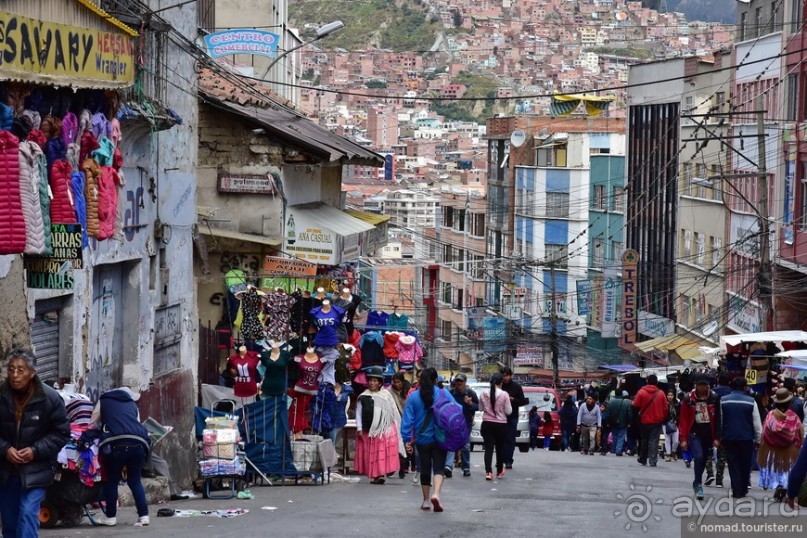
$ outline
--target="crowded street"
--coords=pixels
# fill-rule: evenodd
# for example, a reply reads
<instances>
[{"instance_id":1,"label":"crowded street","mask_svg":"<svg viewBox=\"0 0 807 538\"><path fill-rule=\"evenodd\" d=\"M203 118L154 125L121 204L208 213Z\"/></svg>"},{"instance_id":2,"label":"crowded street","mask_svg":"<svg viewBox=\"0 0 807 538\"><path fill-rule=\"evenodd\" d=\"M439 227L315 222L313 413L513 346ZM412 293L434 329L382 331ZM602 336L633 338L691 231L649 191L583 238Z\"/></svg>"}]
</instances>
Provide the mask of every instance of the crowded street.
<instances>
[{"instance_id":1,"label":"crowded street","mask_svg":"<svg viewBox=\"0 0 807 538\"><path fill-rule=\"evenodd\" d=\"M253 487L254 500L206 500L198 498L151 507L153 515L162 507L198 511L243 508L250 512L233 518L201 517L154 517L148 529L130 527L137 517L132 507L119 510L119 526L114 529L84 525L67 529L41 530L42 537L158 536L163 537L228 537L236 535L309 536L358 536L368 532L380 533L388 537L460 537L599 536L606 537L631 536L682 537L682 519L672 514L674 503L692 499L691 472L681 460L672 463L660 462L656 468L641 467L634 458L538 450L527 453L517 453L514 465L501 480L485 481L482 467L482 452L478 449L472 453L472 476L464 479L458 472L446 482L443 491L444 513L424 513L419 509L420 495L409 474L405 479L391 478L383 486L373 485L364 477L357 483L339 483L334 479L330 485ZM726 499L730 490L706 487L706 498L702 503L708 513L714 513L717 499ZM753 487L748 497L761 501L767 493ZM775 515L783 505L776 503L769 510ZM724 536L714 532L684 536ZM794 522L804 522L807 530L807 517L803 515ZM758 523L765 520L758 517L752 521ZM770 533L753 535L780 536Z\"/></svg>"}]
</instances>

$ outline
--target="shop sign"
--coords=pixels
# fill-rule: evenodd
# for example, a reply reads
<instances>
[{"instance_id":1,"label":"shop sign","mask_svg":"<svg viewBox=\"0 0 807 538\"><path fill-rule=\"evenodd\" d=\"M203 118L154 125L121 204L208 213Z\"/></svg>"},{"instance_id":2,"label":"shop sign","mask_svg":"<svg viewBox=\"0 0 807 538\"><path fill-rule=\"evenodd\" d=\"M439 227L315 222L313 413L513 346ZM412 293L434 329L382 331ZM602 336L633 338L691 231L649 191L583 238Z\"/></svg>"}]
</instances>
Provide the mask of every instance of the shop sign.
<instances>
[{"instance_id":1,"label":"shop sign","mask_svg":"<svg viewBox=\"0 0 807 538\"><path fill-rule=\"evenodd\" d=\"M83 268L82 237L82 227L78 224L51 224L51 235L52 255L46 256L24 255L24 261L27 277L27 287L32 288L57 289L73 289L73 269L79 269Z\"/></svg>"},{"instance_id":2,"label":"shop sign","mask_svg":"<svg viewBox=\"0 0 807 538\"><path fill-rule=\"evenodd\" d=\"M225 31L217 32L206 35L204 39L207 47L208 54L213 58L217 58L225 56L238 54L259 55L269 57L275 57L279 35L265 31L252 29L234 29Z\"/></svg>"},{"instance_id":3,"label":"shop sign","mask_svg":"<svg viewBox=\"0 0 807 538\"><path fill-rule=\"evenodd\" d=\"M762 317L760 307L745 299L730 293L729 298L729 319L727 325L730 329L740 334L762 332Z\"/></svg>"},{"instance_id":4,"label":"shop sign","mask_svg":"<svg viewBox=\"0 0 807 538\"><path fill-rule=\"evenodd\" d=\"M619 344L623 349L633 349L636 340L638 325L638 313L636 301L637 295L637 279L638 253L633 249L627 249L622 256L622 312L621 325L622 329Z\"/></svg>"},{"instance_id":5,"label":"shop sign","mask_svg":"<svg viewBox=\"0 0 807 538\"><path fill-rule=\"evenodd\" d=\"M653 338L668 336L675 333L675 324L671 319L641 311L638 314L638 330L640 334Z\"/></svg>"},{"instance_id":6,"label":"shop sign","mask_svg":"<svg viewBox=\"0 0 807 538\"><path fill-rule=\"evenodd\" d=\"M794 224L795 202L795 182L796 156L797 144L786 144L785 155L784 210L783 221L783 232L784 242L789 245L792 245L794 240Z\"/></svg>"},{"instance_id":7,"label":"shop sign","mask_svg":"<svg viewBox=\"0 0 807 538\"><path fill-rule=\"evenodd\" d=\"M0 11L0 72L24 73L104 81L128 85L134 83L134 51L133 38L121 32L93 30L34 19L6 12Z\"/></svg>"},{"instance_id":8,"label":"shop sign","mask_svg":"<svg viewBox=\"0 0 807 538\"><path fill-rule=\"evenodd\" d=\"M591 312L592 290L592 280L588 279L584 280L580 280L576 281L578 305L578 314L581 316L586 316Z\"/></svg>"},{"instance_id":9,"label":"shop sign","mask_svg":"<svg viewBox=\"0 0 807 538\"><path fill-rule=\"evenodd\" d=\"M219 174L218 179L218 192L235 193L260 194L275 194L275 181L271 176L263 175L245 175Z\"/></svg>"},{"instance_id":10,"label":"shop sign","mask_svg":"<svg viewBox=\"0 0 807 538\"><path fill-rule=\"evenodd\" d=\"M265 256L262 269L262 276L296 277L311 276L316 276L317 270L316 264L297 259Z\"/></svg>"},{"instance_id":11,"label":"shop sign","mask_svg":"<svg viewBox=\"0 0 807 538\"><path fill-rule=\"evenodd\" d=\"M618 267L609 267L604 269L604 273L601 288L601 312L602 326L601 333L604 338L618 337L619 333L619 328L618 324L619 316L619 295L622 283Z\"/></svg>"},{"instance_id":12,"label":"shop sign","mask_svg":"<svg viewBox=\"0 0 807 538\"><path fill-rule=\"evenodd\" d=\"M540 366L544 365L544 354L543 347L539 345L529 344L518 345L516 356L512 361L514 366Z\"/></svg>"},{"instance_id":13,"label":"shop sign","mask_svg":"<svg viewBox=\"0 0 807 538\"><path fill-rule=\"evenodd\" d=\"M341 238L331 231L322 227L319 223L309 220L303 212L296 212L292 209L288 209L286 227L286 240L285 251L299 258L323 265L336 265L341 259Z\"/></svg>"},{"instance_id":14,"label":"shop sign","mask_svg":"<svg viewBox=\"0 0 807 538\"><path fill-rule=\"evenodd\" d=\"M503 352L506 348L506 318L488 317L483 319L484 349L486 353L498 353Z\"/></svg>"}]
</instances>

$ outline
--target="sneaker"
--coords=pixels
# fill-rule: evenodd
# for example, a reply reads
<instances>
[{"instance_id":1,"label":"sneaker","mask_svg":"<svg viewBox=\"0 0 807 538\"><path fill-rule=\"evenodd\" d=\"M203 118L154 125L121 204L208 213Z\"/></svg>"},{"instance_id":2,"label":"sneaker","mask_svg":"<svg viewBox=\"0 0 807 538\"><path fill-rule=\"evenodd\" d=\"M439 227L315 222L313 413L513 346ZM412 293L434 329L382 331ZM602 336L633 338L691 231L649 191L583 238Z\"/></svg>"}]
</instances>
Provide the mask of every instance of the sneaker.
<instances>
[{"instance_id":1,"label":"sneaker","mask_svg":"<svg viewBox=\"0 0 807 538\"><path fill-rule=\"evenodd\" d=\"M722 482L723 481L718 481L715 483L715 487L718 488L723 488L724 486Z\"/></svg>"},{"instance_id":2,"label":"sneaker","mask_svg":"<svg viewBox=\"0 0 807 538\"><path fill-rule=\"evenodd\" d=\"M706 484L704 485L710 486L714 484L715 483L715 479L714 476L709 475L706 479L704 483Z\"/></svg>"},{"instance_id":3,"label":"sneaker","mask_svg":"<svg viewBox=\"0 0 807 538\"><path fill-rule=\"evenodd\" d=\"M685 460L686 469L687 468L691 468L691 461Z\"/></svg>"},{"instance_id":4,"label":"sneaker","mask_svg":"<svg viewBox=\"0 0 807 538\"><path fill-rule=\"evenodd\" d=\"M137 522L133 525L136 527L142 527L149 526L150 520L149 521L149 516L140 516Z\"/></svg>"},{"instance_id":5,"label":"sneaker","mask_svg":"<svg viewBox=\"0 0 807 538\"><path fill-rule=\"evenodd\" d=\"M703 500L704 498L704 494L703 487L699 485L694 487L695 495L698 500Z\"/></svg>"},{"instance_id":6,"label":"sneaker","mask_svg":"<svg viewBox=\"0 0 807 538\"><path fill-rule=\"evenodd\" d=\"M486 480L490 481L493 480L493 474L491 472L487 472L485 476Z\"/></svg>"},{"instance_id":7,"label":"sneaker","mask_svg":"<svg viewBox=\"0 0 807 538\"><path fill-rule=\"evenodd\" d=\"M505 464L505 469L512 469L513 467L512 463L510 464Z\"/></svg>"},{"instance_id":8,"label":"sneaker","mask_svg":"<svg viewBox=\"0 0 807 538\"><path fill-rule=\"evenodd\" d=\"M497 474L497 478L500 479L504 478L506 471L506 469L504 469L499 473Z\"/></svg>"},{"instance_id":9,"label":"sneaker","mask_svg":"<svg viewBox=\"0 0 807 538\"><path fill-rule=\"evenodd\" d=\"M453 474L453 470L451 468L447 467L444 470L444 477L447 478L452 478Z\"/></svg>"},{"instance_id":10,"label":"sneaker","mask_svg":"<svg viewBox=\"0 0 807 538\"><path fill-rule=\"evenodd\" d=\"M466 469L464 470L463 471L463 477L470 477L471 475L471 474L470 470Z\"/></svg>"},{"instance_id":11,"label":"sneaker","mask_svg":"<svg viewBox=\"0 0 807 538\"><path fill-rule=\"evenodd\" d=\"M116 517L108 517L102 514L94 517L96 525L111 526L115 526L117 522L116 521Z\"/></svg>"},{"instance_id":12,"label":"sneaker","mask_svg":"<svg viewBox=\"0 0 807 538\"><path fill-rule=\"evenodd\" d=\"M420 479L419 474L415 473L412 480L414 485L420 484L419 483Z\"/></svg>"}]
</instances>

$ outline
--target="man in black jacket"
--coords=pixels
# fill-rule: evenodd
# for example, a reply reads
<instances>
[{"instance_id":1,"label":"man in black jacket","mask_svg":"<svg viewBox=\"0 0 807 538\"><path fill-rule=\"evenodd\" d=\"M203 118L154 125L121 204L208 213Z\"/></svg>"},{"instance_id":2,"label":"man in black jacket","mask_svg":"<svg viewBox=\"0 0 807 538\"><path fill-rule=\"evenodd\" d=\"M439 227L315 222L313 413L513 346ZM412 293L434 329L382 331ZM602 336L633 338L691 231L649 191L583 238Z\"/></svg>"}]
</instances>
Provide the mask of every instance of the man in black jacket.
<instances>
[{"instance_id":1,"label":"man in black jacket","mask_svg":"<svg viewBox=\"0 0 807 538\"><path fill-rule=\"evenodd\" d=\"M500 371L503 377L502 389L509 394L512 411L507 417L508 433L506 440L504 458L505 468L512 469L513 464L516 441L518 434L519 408L529 403L529 401L524 395L523 389L520 384L512 380L512 370L508 367L503 367Z\"/></svg>"},{"instance_id":2,"label":"man in black jacket","mask_svg":"<svg viewBox=\"0 0 807 538\"><path fill-rule=\"evenodd\" d=\"M43 384L36 374L35 365L36 359L31 351L14 349L7 354L7 379L0 387L0 480L0 515L3 527L3 536L38 536L40 504L45 494L45 488L52 484L57 454L69 440L70 429L63 400L55 390Z\"/></svg>"}]
</instances>

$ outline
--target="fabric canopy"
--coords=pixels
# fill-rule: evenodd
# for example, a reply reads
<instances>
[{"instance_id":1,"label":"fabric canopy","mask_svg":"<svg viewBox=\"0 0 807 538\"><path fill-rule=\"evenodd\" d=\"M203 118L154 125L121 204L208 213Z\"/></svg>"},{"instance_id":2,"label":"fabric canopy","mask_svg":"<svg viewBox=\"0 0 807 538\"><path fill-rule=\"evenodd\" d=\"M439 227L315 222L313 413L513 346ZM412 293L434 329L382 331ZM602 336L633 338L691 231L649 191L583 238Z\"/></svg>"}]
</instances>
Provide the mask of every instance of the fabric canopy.
<instances>
[{"instance_id":1,"label":"fabric canopy","mask_svg":"<svg viewBox=\"0 0 807 538\"><path fill-rule=\"evenodd\" d=\"M807 332L798 330L786 330L784 331L779 331L752 333L733 335L726 335L720 336L720 346L725 351L727 346L734 346L748 342L772 342L778 344L782 342L807 342Z\"/></svg>"},{"instance_id":2,"label":"fabric canopy","mask_svg":"<svg viewBox=\"0 0 807 538\"><path fill-rule=\"evenodd\" d=\"M586 112L588 116L599 116L603 110L607 110L610 104L614 100L614 96L589 96L581 94L554 94L550 106L550 112L553 117L566 116L571 114L578 106L580 102L584 102L586 107Z\"/></svg>"},{"instance_id":3,"label":"fabric canopy","mask_svg":"<svg viewBox=\"0 0 807 538\"><path fill-rule=\"evenodd\" d=\"M703 362L706 360L702 355L699 343L680 335L669 335L637 343L636 348L645 353L650 353L655 350L661 351L662 353L667 354L674 352L683 360L688 360L698 362Z\"/></svg>"},{"instance_id":4,"label":"fabric canopy","mask_svg":"<svg viewBox=\"0 0 807 538\"><path fill-rule=\"evenodd\" d=\"M616 364L614 365L602 365L598 366L598 370L603 370L617 372L627 372L635 370L637 367L636 365L628 364Z\"/></svg>"}]
</instances>

